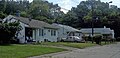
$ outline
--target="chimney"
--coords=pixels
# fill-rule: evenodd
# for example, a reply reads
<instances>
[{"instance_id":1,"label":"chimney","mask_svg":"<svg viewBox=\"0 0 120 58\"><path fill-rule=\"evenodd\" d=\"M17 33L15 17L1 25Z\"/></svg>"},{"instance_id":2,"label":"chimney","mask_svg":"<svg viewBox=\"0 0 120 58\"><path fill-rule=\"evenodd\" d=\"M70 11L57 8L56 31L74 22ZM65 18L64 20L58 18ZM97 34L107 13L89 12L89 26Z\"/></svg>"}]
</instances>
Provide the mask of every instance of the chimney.
<instances>
[{"instance_id":1,"label":"chimney","mask_svg":"<svg viewBox=\"0 0 120 58\"><path fill-rule=\"evenodd\" d=\"M16 16L19 17L20 17L20 11L18 9L16 12Z\"/></svg>"}]
</instances>

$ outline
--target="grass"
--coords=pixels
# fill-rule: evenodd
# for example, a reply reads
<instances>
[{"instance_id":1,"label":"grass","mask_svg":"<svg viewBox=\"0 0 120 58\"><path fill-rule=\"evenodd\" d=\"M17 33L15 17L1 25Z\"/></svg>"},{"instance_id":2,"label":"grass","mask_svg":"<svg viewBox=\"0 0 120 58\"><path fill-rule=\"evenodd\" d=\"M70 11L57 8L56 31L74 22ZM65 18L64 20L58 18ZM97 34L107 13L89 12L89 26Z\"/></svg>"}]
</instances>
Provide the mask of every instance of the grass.
<instances>
[{"instance_id":1,"label":"grass","mask_svg":"<svg viewBox=\"0 0 120 58\"><path fill-rule=\"evenodd\" d=\"M47 43L43 43L36 45L14 45L4 46L0 46L0 58L26 58L27 57L40 55L52 53L58 52L65 51L65 49L56 48L50 47L46 47L43 45L52 46L64 46L78 48L83 49L89 47L95 46L98 44L92 44L91 42L85 43L77 43L63 42L56 42L58 43L54 42L53 43L51 42L45 42ZM107 44L106 44L103 42L102 41L102 45L109 45Z\"/></svg>"},{"instance_id":2,"label":"grass","mask_svg":"<svg viewBox=\"0 0 120 58\"><path fill-rule=\"evenodd\" d=\"M40 43L43 45L47 45L60 46L65 46L77 48L83 49L89 47L96 46L96 44L88 43L76 43L64 42L54 43L48 42L46 43Z\"/></svg>"},{"instance_id":3,"label":"grass","mask_svg":"<svg viewBox=\"0 0 120 58\"><path fill-rule=\"evenodd\" d=\"M88 47L97 46L97 43L96 45L94 41L94 43L90 42L84 43L77 43L65 42L56 42L58 43L54 42L53 43L51 42L44 42L46 43L41 43L41 45L47 45L51 46L49 45L54 46L65 46L72 47L76 48L83 49ZM105 44L105 42L101 42L101 45L107 45L112 44L114 43L107 43Z\"/></svg>"},{"instance_id":4,"label":"grass","mask_svg":"<svg viewBox=\"0 0 120 58\"><path fill-rule=\"evenodd\" d=\"M55 48L50 47L46 47L35 45L12 45L8 46L0 46L0 58L26 58L27 57L40 55L52 53L58 52L65 51L65 49Z\"/></svg>"},{"instance_id":5,"label":"grass","mask_svg":"<svg viewBox=\"0 0 120 58\"><path fill-rule=\"evenodd\" d=\"M105 44L105 42L101 42L101 45L107 45L112 44L116 44L116 42L110 43L106 42Z\"/></svg>"},{"instance_id":6,"label":"grass","mask_svg":"<svg viewBox=\"0 0 120 58\"><path fill-rule=\"evenodd\" d=\"M95 46L97 44L85 43L62 43L62 45L71 47L83 49L89 47Z\"/></svg>"}]
</instances>

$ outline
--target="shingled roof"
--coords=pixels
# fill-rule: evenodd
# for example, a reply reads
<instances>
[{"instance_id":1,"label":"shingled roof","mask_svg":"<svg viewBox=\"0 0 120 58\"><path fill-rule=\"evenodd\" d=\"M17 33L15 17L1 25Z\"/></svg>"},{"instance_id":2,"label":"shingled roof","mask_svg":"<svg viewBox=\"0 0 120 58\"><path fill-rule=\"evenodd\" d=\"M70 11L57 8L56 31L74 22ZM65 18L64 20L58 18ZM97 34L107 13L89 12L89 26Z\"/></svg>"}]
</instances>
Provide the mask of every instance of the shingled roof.
<instances>
[{"instance_id":1,"label":"shingled roof","mask_svg":"<svg viewBox=\"0 0 120 58\"><path fill-rule=\"evenodd\" d=\"M54 24L56 23L52 24L53 25L57 27L58 28L63 28L67 30L69 32L79 32L81 31L70 26L59 24Z\"/></svg>"},{"instance_id":2,"label":"shingled roof","mask_svg":"<svg viewBox=\"0 0 120 58\"><path fill-rule=\"evenodd\" d=\"M16 19L25 24L29 25L30 28L41 28L42 27L47 28L58 29L56 27L49 24L45 22L33 19L32 18L30 22L29 18L19 17L10 15L6 18L9 19L7 18L12 19L10 18Z\"/></svg>"},{"instance_id":3,"label":"shingled roof","mask_svg":"<svg viewBox=\"0 0 120 58\"><path fill-rule=\"evenodd\" d=\"M107 34L111 34L115 31L110 29L111 28L94 28L94 33ZM92 33L92 28L85 28L83 29L79 30L83 33Z\"/></svg>"}]
</instances>

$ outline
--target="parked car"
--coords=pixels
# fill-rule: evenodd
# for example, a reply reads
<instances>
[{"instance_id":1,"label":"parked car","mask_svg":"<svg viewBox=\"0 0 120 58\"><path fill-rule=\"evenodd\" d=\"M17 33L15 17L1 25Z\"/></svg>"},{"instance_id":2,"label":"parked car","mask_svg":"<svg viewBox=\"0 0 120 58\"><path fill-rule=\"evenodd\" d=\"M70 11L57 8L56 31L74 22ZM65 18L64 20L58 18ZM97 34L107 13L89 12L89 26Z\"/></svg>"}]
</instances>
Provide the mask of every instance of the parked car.
<instances>
[{"instance_id":1,"label":"parked car","mask_svg":"<svg viewBox=\"0 0 120 58\"><path fill-rule=\"evenodd\" d=\"M64 38L60 41L71 42L81 42L82 40L83 39L77 36L69 36L66 38Z\"/></svg>"}]
</instances>

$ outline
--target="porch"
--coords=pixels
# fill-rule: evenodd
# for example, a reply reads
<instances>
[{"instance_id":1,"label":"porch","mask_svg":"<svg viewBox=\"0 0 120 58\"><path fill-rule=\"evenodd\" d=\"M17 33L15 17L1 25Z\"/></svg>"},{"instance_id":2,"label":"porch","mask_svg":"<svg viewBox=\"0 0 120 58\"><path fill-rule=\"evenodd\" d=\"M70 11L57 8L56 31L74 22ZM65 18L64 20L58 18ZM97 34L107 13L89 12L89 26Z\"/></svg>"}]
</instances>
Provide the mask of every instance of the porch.
<instances>
[{"instance_id":1,"label":"porch","mask_svg":"<svg viewBox=\"0 0 120 58\"><path fill-rule=\"evenodd\" d=\"M25 27L25 42L27 43L32 42L36 42L36 32L34 28Z\"/></svg>"}]
</instances>

